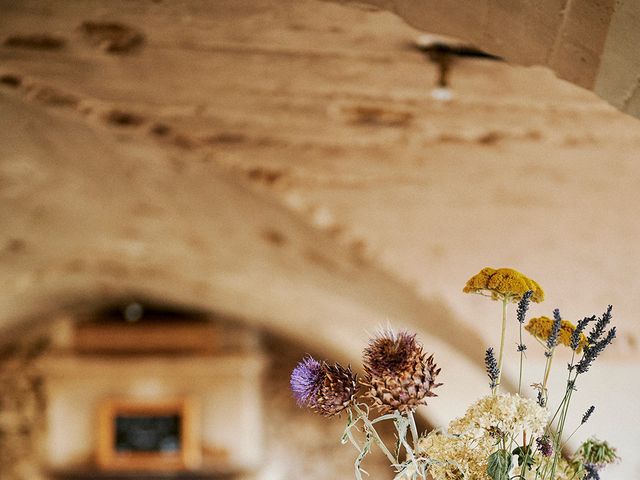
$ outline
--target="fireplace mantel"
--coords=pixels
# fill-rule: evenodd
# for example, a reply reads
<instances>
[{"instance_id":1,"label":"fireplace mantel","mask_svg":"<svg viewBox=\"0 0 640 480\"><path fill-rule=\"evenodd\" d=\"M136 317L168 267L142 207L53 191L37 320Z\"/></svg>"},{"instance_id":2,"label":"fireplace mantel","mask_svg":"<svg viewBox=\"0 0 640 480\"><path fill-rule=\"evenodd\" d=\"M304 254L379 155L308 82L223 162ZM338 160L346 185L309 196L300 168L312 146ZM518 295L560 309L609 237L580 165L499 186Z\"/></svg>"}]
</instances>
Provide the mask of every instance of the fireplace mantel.
<instances>
[{"instance_id":1,"label":"fireplace mantel","mask_svg":"<svg viewBox=\"0 0 640 480\"><path fill-rule=\"evenodd\" d=\"M119 350L115 354L102 348L92 354L86 347L79 352L72 347L55 349L40 359L39 366L45 379L48 400L47 419L47 457L44 462L54 478L68 480L94 479L171 480L188 480L230 478L230 472L258 469L262 459L262 416L260 391L261 375L267 361L257 342L244 332L226 333L218 328L219 345L215 350L201 351L186 349L183 353L151 350L147 344L141 353ZM193 403L192 430L199 432L197 443L202 459L182 471L172 468L155 468L156 472L136 473L137 468L97 469L96 454L100 440L100 411L107 402L117 401L143 405L174 401L185 398ZM155 345L169 343L155 338ZM123 326L123 335L130 331ZM236 336L228 342L221 340Z\"/></svg>"},{"instance_id":2,"label":"fireplace mantel","mask_svg":"<svg viewBox=\"0 0 640 480\"><path fill-rule=\"evenodd\" d=\"M93 469L77 469L75 470L61 470L49 472L49 477L53 480L225 480L234 478L238 472L212 470L198 471L172 472L109 472Z\"/></svg>"}]
</instances>

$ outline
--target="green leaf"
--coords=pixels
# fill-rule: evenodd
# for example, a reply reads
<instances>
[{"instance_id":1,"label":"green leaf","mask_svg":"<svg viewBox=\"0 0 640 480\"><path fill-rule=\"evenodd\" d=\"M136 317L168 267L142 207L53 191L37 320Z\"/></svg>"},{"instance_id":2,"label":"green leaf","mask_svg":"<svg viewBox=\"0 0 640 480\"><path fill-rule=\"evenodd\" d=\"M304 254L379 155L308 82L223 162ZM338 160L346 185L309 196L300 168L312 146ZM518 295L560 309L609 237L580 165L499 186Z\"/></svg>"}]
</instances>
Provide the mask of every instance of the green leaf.
<instances>
[{"instance_id":1,"label":"green leaf","mask_svg":"<svg viewBox=\"0 0 640 480\"><path fill-rule=\"evenodd\" d=\"M530 452L530 447L521 447L519 446L512 451L512 454L518 456L518 466L522 466L526 459L526 467L529 468L533 466L533 455L531 451Z\"/></svg>"},{"instance_id":2,"label":"green leaf","mask_svg":"<svg viewBox=\"0 0 640 480\"><path fill-rule=\"evenodd\" d=\"M511 455L507 450L501 449L491 454L488 459L487 474L494 480L509 480L509 469L510 471L512 462Z\"/></svg>"}]
</instances>

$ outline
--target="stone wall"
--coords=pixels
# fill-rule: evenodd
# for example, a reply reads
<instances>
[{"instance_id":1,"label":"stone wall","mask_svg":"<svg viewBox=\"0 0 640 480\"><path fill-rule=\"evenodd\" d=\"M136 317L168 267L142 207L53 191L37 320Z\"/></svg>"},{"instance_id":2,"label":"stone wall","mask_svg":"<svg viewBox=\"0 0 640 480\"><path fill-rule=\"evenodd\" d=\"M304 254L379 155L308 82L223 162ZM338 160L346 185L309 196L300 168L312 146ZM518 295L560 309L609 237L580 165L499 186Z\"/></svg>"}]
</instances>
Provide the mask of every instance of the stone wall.
<instances>
[{"instance_id":1,"label":"stone wall","mask_svg":"<svg viewBox=\"0 0 640 480\"><path fill-rule=\"evenodd\" d=\"M327 419L297 407L289 389L289 376L298 361L309 351L302 346L272 335L265 335L264 341L269 360L263 384L264 402L264 449L263 467L254 474L244 475L245 480L290 480L302 478L307 480L349 479L353 478L353 463L357 452L349 445L341 445L340 440L345 422L344 417ZM47 349L49 343L46 337L31 335L0 349L0 479L5 480L44 480L47 476L39 470L45 456L43 449L46 432L47 399L43 374L36 366L36 361ZM375 451L364 463L366 470L376 479L382 480L393 477L380 451Z\"/></svg>"},{"instance_id":2,"label":"stone wall","mask_svg":"<svg viewBox=\"0 0 640 480\"><path fill-rule=\"evenodd\" d=\"M44 431L46 411L46 401L43 388L44 384L42 376L35 366L35 360L47 349L48 339L44 337L32 337L4 346L0 351L0 479L5 480L39 480L43 478L39 470L40 448Z\"/></svg>"}]
</instances>

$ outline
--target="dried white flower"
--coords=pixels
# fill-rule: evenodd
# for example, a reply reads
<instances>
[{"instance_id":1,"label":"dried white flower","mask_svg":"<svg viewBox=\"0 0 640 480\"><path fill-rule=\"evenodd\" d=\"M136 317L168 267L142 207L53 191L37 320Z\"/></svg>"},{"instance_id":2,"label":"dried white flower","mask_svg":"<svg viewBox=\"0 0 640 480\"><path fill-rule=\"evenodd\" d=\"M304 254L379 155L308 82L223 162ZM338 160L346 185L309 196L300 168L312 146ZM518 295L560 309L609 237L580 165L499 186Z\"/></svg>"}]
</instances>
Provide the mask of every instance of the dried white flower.
<instances>
[{"instance_id":1,"label":"dried white flower","mask_svg":"<svg viewBox=\"0 0 640 480\"><path fill-rule=\"evenodd\" d=\"M542 434L547 424L549 411L539 406L535 401L511 394L485 396L469 407L464 416L451 422L447 432L435 430L419 440L416 452L419 456L426 457L430 463L429 472L435 480L458 480L467 478L477 480L491 480L486 471L488 458L496 448L496 432L508 439L521 439L524 431L530 439Z\"/></svg>"},{"instance_id":2,"label":"dried white flower","mask_svg":"<svg viewBox=\"0 0 640 480\"><path fill-rule=\"evenodd\" d=\"M439 430L433 430L427 436L420 439L416 448L416 455L428 458L429 466L429 473L434 480L459 480L463 479L486 480L491 480L487 473L487 460L495 445L495 441L488 434L483 438L477 439L467 435L455 435Z\"/></svg>"},{"instance_id":3,"label":"dried white flower","mask_svg":"<svg viewBox=\"0 0 640 480\"><path fill-rule=\"evenodd\" d=\"M469 407L464 416L451 422L449 426L449 433L471 435L476 438L481 438L487 435L488 431L498 429L510 438L518 440L522 438L523 432L527 432L527 438L537 437L543 434L548 422L549 414L548 410L538 405L534 400L521 397L515 394L499 394L484 397Z\"/></svg>"}]
</instances>

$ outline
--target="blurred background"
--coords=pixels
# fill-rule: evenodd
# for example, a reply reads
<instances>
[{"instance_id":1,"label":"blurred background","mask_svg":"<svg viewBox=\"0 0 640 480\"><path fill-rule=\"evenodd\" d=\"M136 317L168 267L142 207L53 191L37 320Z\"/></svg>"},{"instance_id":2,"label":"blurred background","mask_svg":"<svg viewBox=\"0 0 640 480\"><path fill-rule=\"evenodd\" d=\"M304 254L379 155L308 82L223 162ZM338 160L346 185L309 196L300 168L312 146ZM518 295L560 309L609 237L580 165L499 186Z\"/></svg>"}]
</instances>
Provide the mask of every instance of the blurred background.
<instances>
[{"instance_id":1,"label":"blurred background","mask_svg":"<svg viewBox=\"0 0 640 480\"><path fill-rule=\"evenodd\" d=\"M484 350L499 343L500 305L488 299L461 293L466 280L486 266L514 268L536 280L546 290L546 302L532 305L530 316L550 315L556 307L571 321L603 312L611 303L619 338L587 374L573 399L573 427L592 403L597 411L570 441L569 450L593 434L617 447L623 462L604 471L607 479L640 479L637 369L640 365L636 295L640 290L640 225L637 221L640 137L637 42L640 7L636 2L467 2L370 1L366 4L306 0L152 1L0 1L0 479L317 479L352 478L355 450L339 442L345 418L324 419L296 407L288 386L290 371L305 354L361 368L361 352L371 334L385 326L415 331L441 368L439 395L420 411L420 430L445 425L490 389L483 368ZM512 391L517 379L517 322L511 309L503 387ZM544 368L543 351L530 339L524 384L539 382ZM372 478L393 478L379 452L364 463ZM559 355L552 377L552 398L562 394L567 359Z\"/></svg>"}]
</instances>

